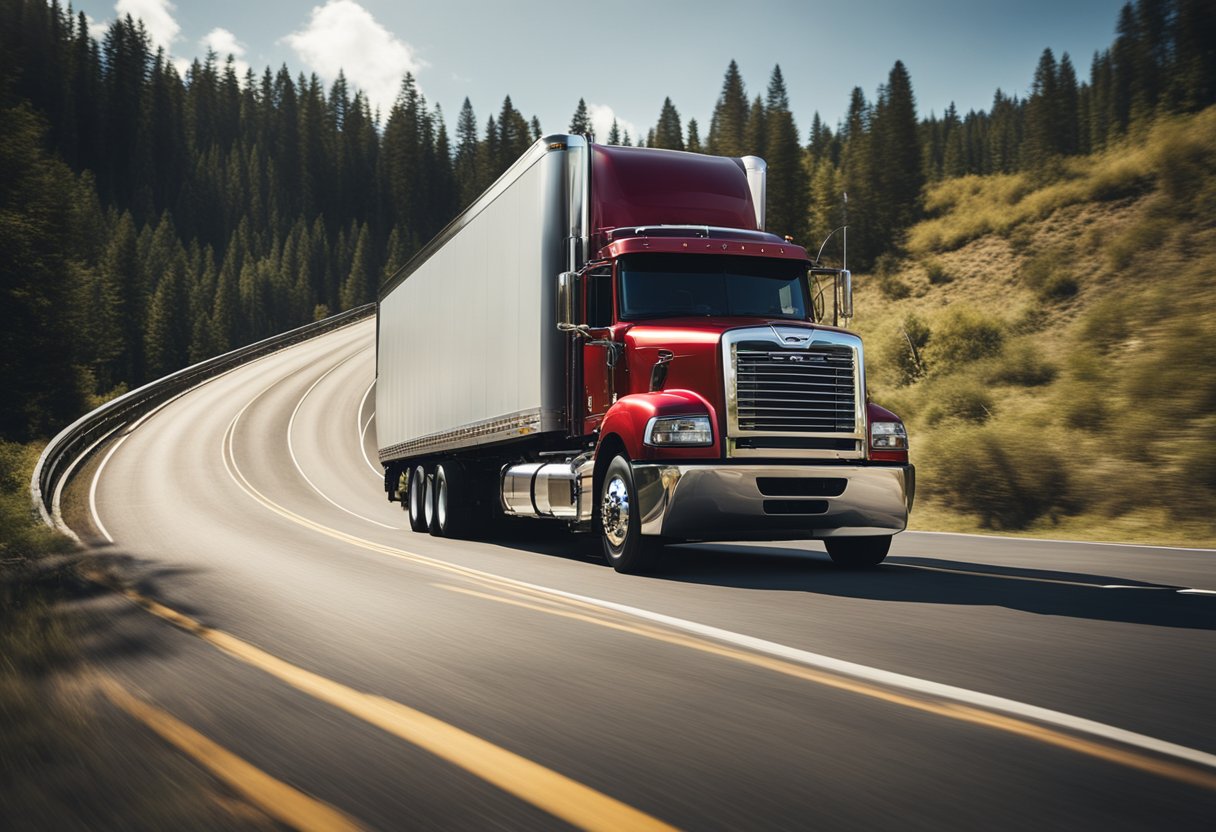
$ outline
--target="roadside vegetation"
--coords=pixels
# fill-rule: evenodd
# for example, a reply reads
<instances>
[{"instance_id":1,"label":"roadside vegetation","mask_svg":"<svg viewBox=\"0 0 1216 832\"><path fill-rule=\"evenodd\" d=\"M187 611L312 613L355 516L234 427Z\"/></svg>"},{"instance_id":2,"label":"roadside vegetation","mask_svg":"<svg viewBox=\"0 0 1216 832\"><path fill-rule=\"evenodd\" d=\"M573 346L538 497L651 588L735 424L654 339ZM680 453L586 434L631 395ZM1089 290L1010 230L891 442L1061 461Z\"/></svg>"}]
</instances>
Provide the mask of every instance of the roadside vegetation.
<instances>
[{"instance_id":1,"label":"roadside vegetation","mask_svg":"<svg viewBox=\"0 0 1216 832\"><path fill-rule=\"evenodd\" d=\"M905 255L880 261L881 270L858 277L857 327L867 340L870 394L908 419L919 476L915 527L1216 546L1216 257L1216 107L1193 116L1160 119L1100 153L1059 162L1048 171L948 179L926 190L927 218L909 229Z\"/></svg>"}]
</instances>

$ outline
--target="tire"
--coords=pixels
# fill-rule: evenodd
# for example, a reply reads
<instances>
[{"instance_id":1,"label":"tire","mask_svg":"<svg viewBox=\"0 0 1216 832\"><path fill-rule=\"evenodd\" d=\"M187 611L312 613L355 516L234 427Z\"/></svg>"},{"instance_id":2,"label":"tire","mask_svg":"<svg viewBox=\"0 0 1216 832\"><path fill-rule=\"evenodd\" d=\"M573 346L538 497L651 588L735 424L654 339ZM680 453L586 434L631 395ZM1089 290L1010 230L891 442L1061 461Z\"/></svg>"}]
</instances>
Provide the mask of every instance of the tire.
<instances>
[{"instance_id":1,"label":"tire","mask_svg":"<svg viewBox=\"0 0 1216 832\"><path fill-rule=\"evenodd\" d=\"M608 564L620 573L642 573L653 567L661 547L658 539L642 536L640 528L640 516L636 504L636 491L631 467L626 457L618 455L612 459L605 473L600 490L600 523L603 555Z\"/></svg>"},{"instance_id":2,"label":"tire","mask_svg":"<svg viewBox=\"0 0 1216 832\"><path fill-rule=\"evenodd\" d=\"M431 534L440 537L461 538L467 535L475 515L472 481L468 474L460 465L450 462L438 464L433 477L434 489L433 521L430 526Z\"/></svg>"},{"instance_id":3,"label":"tire","mask_svg":"<svg viewBox=\"0 0 1216 832\"><path fill-rule=\"evenodd\" d=\"M422 465L418 465L411 469L407 493L407 503L406 507L409 519L409 525L412 531L421 533L427 531L425 512L426 485L427 481L426 472Z\"/></svg>"},{"instance_id":4,"label":"tire","mask_svg":"<svg viewBox=\"0 0 1216 832\"><path fill-rule=\"evenodd\" d=\"M832 537L823 539L829 555L836 566L848 569L864 569L876 567L885 559L891 544L892 535L881 535L877 536L847 537Z\"/></svg>"}]
</instances>

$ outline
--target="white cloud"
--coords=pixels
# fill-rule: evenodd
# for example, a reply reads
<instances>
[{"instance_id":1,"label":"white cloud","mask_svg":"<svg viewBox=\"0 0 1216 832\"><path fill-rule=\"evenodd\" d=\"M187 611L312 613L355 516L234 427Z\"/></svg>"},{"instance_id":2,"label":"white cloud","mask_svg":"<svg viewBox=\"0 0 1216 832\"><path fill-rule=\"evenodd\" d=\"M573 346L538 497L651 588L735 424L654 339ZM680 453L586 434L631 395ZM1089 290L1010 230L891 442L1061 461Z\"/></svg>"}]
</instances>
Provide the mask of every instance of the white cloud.
<instances>
[{"instance_id":1,"label":"white cloud","mask_svg":"<svg viewBox=\"0 0 1216 832\"><path fill-rule=\"evenodd\" d=\"M325 5L313 8L309 19L303 28L285 36L282 40L327 83L334 81L341 69L349 82L364 91L373 109L378 108L386 118L399 91L403 76L408 72L416 74L423 64L409 44L401 40L374 19L371 13L353 0L329 0Z\"/></svg>"},{"instance_id":2,"label":"white cloud","mask_svg":"<svg viewBox=\"0 0 1216 832\"><path fill-rule=\"evenodd\" d=\"M214 50L219 57L219 62L222 67L229 55L233 56L237 77L242 80L249 67L249 63L242 59L246 51L245 46L237 40L236 36L230 31L218 26L200 40L200 45L205 49Z\"/></svg>"},{"instance_id":3,"label":"white cloud","mask_svg":"<svg viewBox=\"0 0 1216 832\"><path fill-rule=\"evenodd\" d=\"M632 122L625 120L615 113L611 106L604 104L588 103L587 107L596 141L606 143L608 139L614 118L623 137L626 131L635 145L639 137L637 127Z\"/></svg>"},{"instance_id":4,"label":"white cloud","mask_svg":"<svg viewBox=\"0 0 1216 832\"><path fill-rule=\"evenodd\" d=\"M109 29L110 25L110 21L96 21L91 16L86 13L86 21L89 35L93 38L99 41L103 40Z\"/></svg>"},{"instance_id":5,"label":"white cloud","mask_svg":"<svg viewBox=\"0 0 1216 832\"><path fill-rule=\"evenodd\" d=\"M143 21L154 47L163 47L168 55L173 44L179 38L180 27L172 15L176 7L168 0L116 0L115 9L120 18L129 14L135 19Z\"/></svg>"}]
</instances>

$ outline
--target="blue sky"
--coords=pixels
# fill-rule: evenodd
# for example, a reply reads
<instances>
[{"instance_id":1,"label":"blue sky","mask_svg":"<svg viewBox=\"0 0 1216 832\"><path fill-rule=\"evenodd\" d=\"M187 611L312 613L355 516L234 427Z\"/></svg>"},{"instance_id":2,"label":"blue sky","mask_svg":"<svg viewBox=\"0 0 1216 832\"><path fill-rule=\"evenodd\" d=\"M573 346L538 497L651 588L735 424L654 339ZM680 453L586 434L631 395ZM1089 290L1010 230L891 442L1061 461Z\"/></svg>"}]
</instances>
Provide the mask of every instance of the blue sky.
<instances>
[{"instance_id":1,"label":"blue sky","mask_svg":"<svg viewBox=\"0 0 1216 832\"><path fill-rule=\"evenodd\" d=\"M181 62L203 54L209 44L260 70L286 63L294 74L315 72L328 83L341 65L350 79L387 110L404 70L413 71L428 101L443 105L450 128L464 98L468 96L482 125L508 93L525 116L538 115L545 132L564 132L579 98L583 96L603 124L615 116L636 132L654 126L665 96L670 96L684 120L697 118L703 138L730 59L739 63L749 95L763 94L774 64L781 64L795 117L805 138L814 110L832 126L843 116L852 87L861 86L871 100L897 58L909 68L920 115L941 111L953 100L962 111L988 108L995 88L1025 96L1042 48L1071 53L1080 78L1086 79L1093 51L1110 46L1121 0L1024 0L1004 3L958 0L856 0L830 3L786 0L549 4L511 0L314 0L261 3L245 0L75 0L98 26L128 12L144 19L153 37Z\"/></svg>"}]
</instances>

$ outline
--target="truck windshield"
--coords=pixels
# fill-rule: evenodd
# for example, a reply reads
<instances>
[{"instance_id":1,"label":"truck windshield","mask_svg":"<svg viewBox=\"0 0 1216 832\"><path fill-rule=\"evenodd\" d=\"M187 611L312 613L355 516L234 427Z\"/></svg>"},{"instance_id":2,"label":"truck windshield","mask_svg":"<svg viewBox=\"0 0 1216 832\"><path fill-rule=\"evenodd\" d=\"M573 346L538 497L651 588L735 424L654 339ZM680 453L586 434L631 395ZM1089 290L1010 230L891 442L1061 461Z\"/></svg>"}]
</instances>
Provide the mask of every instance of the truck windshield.
<instances>
[{"instance_id":1,"label":"truck windshield","mask_svg":"<svg viewBox=\"0 0 1216 832\"><path fill-rule=\"evenodd\" d=\"M645 254L623 257L620 268L620 318L625 321L667 317L703 316L707 317L748 316L806 320L805 265L798 261L720 255Z\"/></svg>"}]
</instances>

